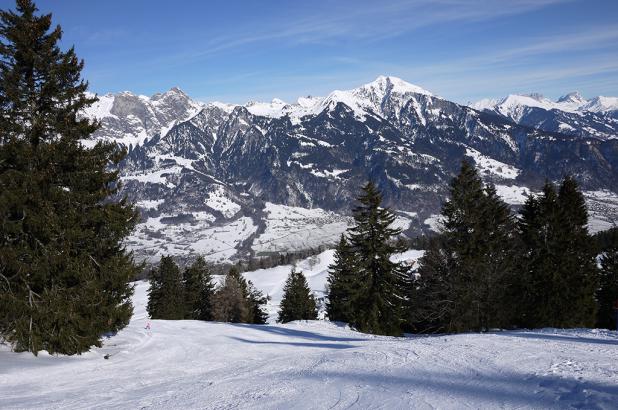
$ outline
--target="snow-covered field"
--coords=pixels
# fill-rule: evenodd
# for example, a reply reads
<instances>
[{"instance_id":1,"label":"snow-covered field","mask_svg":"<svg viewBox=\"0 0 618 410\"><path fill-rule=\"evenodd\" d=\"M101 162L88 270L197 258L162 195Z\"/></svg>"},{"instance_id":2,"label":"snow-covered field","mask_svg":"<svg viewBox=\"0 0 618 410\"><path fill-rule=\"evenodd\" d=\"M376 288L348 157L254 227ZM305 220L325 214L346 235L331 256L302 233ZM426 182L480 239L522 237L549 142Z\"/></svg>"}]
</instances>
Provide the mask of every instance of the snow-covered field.
<instances>
[{"instance_id":1,"label":"snow-covered field","mask_svg":"<svg viewBox=\"0 0 618 410\"><path fill-rule=\"evenodd\" d=\"M7 346L0 345L0 408L80 409L85 408L135 408L278 409L307 408L316 409L371 408L392 409L471 408L618 409L618 332L595 330L546 330L433 336L383 337L357 333L343 326L323 321L297 322L284 325L247 325L192 321L152 321L152 330L146 330L147 316L145 311L147 282L137 282L134 299L135 311L130 326L105 341L104 345L80 356L70 357L11 353ZM246 275L278 303L282 284L291 266L252 272ZM323 289L325 269L333 254L328 251L298 265L307 273L312 290ZM399 255L396 259L412 261L421 256L418 250Z\"/></svg>"},{"instance_id":2,"label":"snow-covered field","mask_svg":"<svg viewBox=\"0 0 618 410\"><path fill-rule=\"evenodd\" d=\"M331 245L337 242L340 236L351 225L351 218L342 216L319 208L309 209L288 206L270 203L266 203L264 211L267 215L265 232L260 235L253 243L253 248L257 253L287 250L295 250L316 248L321 245Z\"/></svg>"}]
</instances>

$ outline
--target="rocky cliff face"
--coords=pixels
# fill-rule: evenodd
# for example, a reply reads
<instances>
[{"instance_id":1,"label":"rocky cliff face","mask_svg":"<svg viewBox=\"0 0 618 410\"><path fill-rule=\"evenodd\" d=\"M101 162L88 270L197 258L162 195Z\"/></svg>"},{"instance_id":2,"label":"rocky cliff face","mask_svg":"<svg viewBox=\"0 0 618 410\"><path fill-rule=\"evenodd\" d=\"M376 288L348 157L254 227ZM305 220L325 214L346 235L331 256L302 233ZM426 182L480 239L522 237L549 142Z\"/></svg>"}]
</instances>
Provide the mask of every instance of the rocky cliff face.
<instances>
[{"instance_id":1,"label":"rocky cliff face","mask_svg":"<svg viewBox=\"0 0 618 410\"><path fill-rule=\"evenodd\" d=\"M480 110L444 100L421 88L392 77L380 77L373 82L350 91L335 91L325 98L306 97L291 105L277 99L270 103L251 103L244 106L195 103L177 88L150 98L126 93L105 97L86 114L101 119L103 126L95 138L115 140L131 149L121 168L124 191L143 210L143 220L128 243L140 258L157 258L162 254L203 254L215 262L271 252L309 248L334 242L350 221L350 210L362 184L371 179L380 185L386 204L398 212L397 224L410 236L436 228L436 217L447 192L449 182L464 158L474 162L485 179L493 182L504 199L515 206L523 203L525 193L538 188L546 178L557 180L567 173L574 174L587 192L596 230L608 227L618 214L618 145L616 135L607 130L603 137L544 129L485 108ZM615 126L609 120L604 123L608 130Z\"/></svg>"}]
</instances>

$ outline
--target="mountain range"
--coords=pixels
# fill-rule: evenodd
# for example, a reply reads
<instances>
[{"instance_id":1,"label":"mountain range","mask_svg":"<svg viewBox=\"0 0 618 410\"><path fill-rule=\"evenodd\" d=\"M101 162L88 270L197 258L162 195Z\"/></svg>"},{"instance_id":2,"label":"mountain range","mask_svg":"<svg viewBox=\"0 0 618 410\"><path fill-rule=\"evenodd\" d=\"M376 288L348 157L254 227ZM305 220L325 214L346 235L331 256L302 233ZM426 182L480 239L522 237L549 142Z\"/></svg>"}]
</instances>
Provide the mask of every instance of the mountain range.
<instances>
[{"instance_id":1,"label":"mountain range","mask_svg":"<svg viewBox=\"0 0 618 410\"><path fill-rule=\"evenodd\" d=\"M448 185L464 158L473 162L485 180L494 184L500 196L515 207L522 204L527 193L537 191L546 179L557 181L567 173L575 176L585 192L591 216L591 232L609 228L618 220L618 98L598 97L588 100L573 92L554 102L539 95L511 95L501 100L486 100L467 105L454 103L396 77L380 76L374 81L349 91L334 91L325 97L306 96L291 104L275 99L268 103L252 102L242 105L196 102L178 88L148 98L127 92L103 95L84 115L100 120L101 127L87 145L100 140L116 142L129 150L120 168L123 185L121 195L127 195L142 210L142 221L126 243L140 259L155 260L163 254L186 256L201 254L214 263L284 251L299 250L332 244L351 222L350 212L362 185L369 179L377 183L384 196L384 202L398 214L395 223L410 237L439 228L439 210L447 195Z\"/></svg>"}]
</instances>

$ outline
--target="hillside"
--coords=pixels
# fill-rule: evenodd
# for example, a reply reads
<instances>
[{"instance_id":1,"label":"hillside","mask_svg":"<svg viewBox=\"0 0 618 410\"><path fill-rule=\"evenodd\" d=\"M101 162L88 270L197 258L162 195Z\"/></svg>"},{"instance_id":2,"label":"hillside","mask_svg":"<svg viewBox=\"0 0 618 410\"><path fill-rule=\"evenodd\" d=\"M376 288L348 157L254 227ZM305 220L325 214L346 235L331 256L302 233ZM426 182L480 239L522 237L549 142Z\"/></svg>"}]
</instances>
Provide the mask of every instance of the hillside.
<instances>
[{"instance_id":1,"label":"hillside","mask_svg":"<svg viewBox=\"0 0 618 410\"><path fill-rule=\"evenodd\" d=\"M297 322L284 325L243 325L190 321L152 321L152 330L144 330L147 320L145 310L147 283L139 282L136 287L134 316L129 326L118 334L105 340L103 347L79 356L49 356L42 351L37 359L28 353L15 354L0 345L0 408L63 408L207 408L273 409L290 408L439 408L448 409L475 408L562 409L567 408L612 409L618 396L618 336L615 332L592 330L546 330L397 338L361 334L328 322Z\"/></svg>"}]
</instances>

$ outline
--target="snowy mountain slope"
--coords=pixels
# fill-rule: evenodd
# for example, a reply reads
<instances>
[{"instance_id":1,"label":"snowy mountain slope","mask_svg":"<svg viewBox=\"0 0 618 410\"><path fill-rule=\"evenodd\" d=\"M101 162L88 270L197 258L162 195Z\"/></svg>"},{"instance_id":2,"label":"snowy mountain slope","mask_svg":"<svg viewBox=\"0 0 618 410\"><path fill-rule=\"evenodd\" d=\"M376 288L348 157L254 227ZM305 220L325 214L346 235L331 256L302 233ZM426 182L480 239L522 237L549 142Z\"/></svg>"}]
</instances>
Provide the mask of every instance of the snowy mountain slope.
<instances>
[{"instance_id":1,"label":"snowy mountain slope","mask_svg":"<svg viewBox=\"0 0 618 410\"><path fill-rule=\"evenodd\" d=\"M278 118L288 115L293 123L298 123L302 117L309 115L316 115L325 110L334 108L337 104L342 103L351 108L360 119L371 113L376 113L384 117L396 116L403 106L416 95L433 96L430 92L418 86L406 82L397 77L387 76L380 76L375 80L356 89L343 91L335 90L326 97L302 97L294 104L287 104L279 99L273 99L271 103L250 102L244 106L254 115Z\"/></svg>"},{"instance_id":2,"label":"snowy mountain slope","mask_svg":"<svg viewBox=\"0 0 618 410\"><path fill-rule=\"evenodd\" d=\"M92 143L100 140L116 142L127 147L134 147L157 135L164 135L174 123L186 120L194 115L202 108L203 104L192 100L181 90L177 88L173 88L164 94L156 94L151 97L136 95L128 91L114 95L109 94L98 96L99 101L86 109L84 115L101 121L102 128L95 133Z\"/></svg>"},{"instance_id":3,"label":"snowy mountain slope","mask_svg":"<svg viewBox=\"0 0 618 410\"><path fill-rule=\"evenodd\" d=\"M553 101L538 94L522 95L510 95L500 100L485 99L470 105L472 108L502 116L519 124L536 128L544 131L604 140L618 138L618 98L598 96L588 100L584 98L577 92L573 92Z\"/></svg>"},{"instance_id":4,"label":"snowy mountain slope","mask_svg":"<svg viewBox=\"0 0 618 410\"><path fill-rule=\"evenodd\" d=\"M138 281L134 298L135 311L129 326L104 342L104 346L79 356L50 356L43 352L36 358L27 353L14 354L0 344L0 408L8 409L154 408L248 409L443 408L563 409L568 408L613 409L618 398L618 333L595 330L545 330L399 338L365 335L326 321L295 322L284 325L250 325L209 322L153 320L151 331L146 330L147 315L145 311L147 283Z\"/></svg>"},{"instance_id":5,"label":"snowy mountain slope","mask_svg":"<svg viewBox=\"0 0 618 410\"><path fill-rule=\"evenodd\" d=\"M444 99L398 78L380 76L373 82L348 91L335 91L324 97L305 97L291 105L276 99L269 103L252 103L242 106L219 103L201 104L193 102L177 89L150 98L119 95L111 102L107 99L92 113L105 119L96 138L107 138L124 144L140 135L120 169L124 193L141 206L143 221L127 243L139 258L154 260L164 253L192 255L203 251L209 259L216 262L280 251L305 249L332 244L349 223L350 211L362 185L371 178L384 193L385 204L398 212L406 235L413 236L433 228L424 222L434 218L447 194L448 184L464 157L476 164L484 179L504 188L499 189L512 204L521 206L523 190L537 191L546 178L558 181L566 172L574 175L588 192L606 191L595 212L595 229L609 226L618 216L613 204L618 192L618 139L591 136L593 131L584 130L586 135L542 131L536 127L521 125L496 112L479 111ZM141 111L157 113L157 124L150 132L129 126ZM123 138L118 123L126 125L133 134ZM281 207L285 214L274 217L273 207ZM559 112L585 119L579 112ZM580 98L571 94L568 101Z\"/></svg>"}]
</instances>

